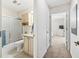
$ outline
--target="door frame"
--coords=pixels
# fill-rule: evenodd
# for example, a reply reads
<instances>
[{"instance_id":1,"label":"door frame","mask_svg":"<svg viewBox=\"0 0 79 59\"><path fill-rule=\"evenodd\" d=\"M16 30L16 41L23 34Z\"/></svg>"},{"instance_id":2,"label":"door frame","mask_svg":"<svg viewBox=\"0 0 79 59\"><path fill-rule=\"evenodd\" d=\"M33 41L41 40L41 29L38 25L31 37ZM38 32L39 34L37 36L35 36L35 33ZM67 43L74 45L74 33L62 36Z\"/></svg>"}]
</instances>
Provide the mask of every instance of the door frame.
<instances>
[{"instance_id":1,"label":"door frame","mask_svg":"<svg viewBox=\"0 0 79 59\"><path fill-rule=\"evenodd\" d=\"M71 43L70 39L71 34L70 36L70 8L69 11L66 12L66 48L70 53L70 43ZM67 24L69 24L68 26L67 28ZM68 34L67 32L68 30ZM68 36L69 38L67 38ZM68 29L68 27L69 27L69 28Z\"/></svg>"},{"instance_id":2,"label":"door frame","mask_svg":"<svg viewBox=\"0 0 79 59\"><path fill-rule=\"evenodd\" d=\"M52 13L50 16L50 45L52 45L51 40L52 42ZM66 42L66 20L67 18L64 20L65 26L65 47L67 45ZM67 15L65 16L67 17Z\"/></svg>"}]
</instances>

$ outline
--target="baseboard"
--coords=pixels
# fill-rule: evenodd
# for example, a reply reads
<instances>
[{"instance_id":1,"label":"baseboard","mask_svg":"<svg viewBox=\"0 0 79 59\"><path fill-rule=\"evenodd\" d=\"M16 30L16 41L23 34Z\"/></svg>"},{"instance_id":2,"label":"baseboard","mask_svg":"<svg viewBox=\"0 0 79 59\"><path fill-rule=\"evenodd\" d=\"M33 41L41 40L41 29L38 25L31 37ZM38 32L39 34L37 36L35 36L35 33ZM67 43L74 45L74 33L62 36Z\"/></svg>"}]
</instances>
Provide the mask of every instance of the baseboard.
<instances>
[{"instance_id":1,"label":"baseboard","mask_svg":"<svg viewBox=\"0 0 79 59\"><path fill-rule=\"evenodd\" d=\"M47 53L48 49L50 46L51 45L49 45L43 55L42 57L43 59L46 53Z\"/></svg>"}]
</instances>

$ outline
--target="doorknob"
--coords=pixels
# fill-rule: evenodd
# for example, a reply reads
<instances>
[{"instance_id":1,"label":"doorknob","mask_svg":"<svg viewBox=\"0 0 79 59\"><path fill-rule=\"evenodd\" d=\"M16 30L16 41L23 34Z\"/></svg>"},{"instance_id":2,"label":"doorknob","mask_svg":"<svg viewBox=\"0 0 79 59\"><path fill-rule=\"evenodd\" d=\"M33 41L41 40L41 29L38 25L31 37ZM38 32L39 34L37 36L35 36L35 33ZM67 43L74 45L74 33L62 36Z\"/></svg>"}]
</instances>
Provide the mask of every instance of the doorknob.
<instances>
[{"instance_id":1,"label":"doorknob","mask_svg":"<svg viewBox=\"0 0 79 59\"><path fill-rule=\"evenodd\" d=\"M79 41L75 42L74 42L76 46L79 45Z\"/></svg>"}]
</instances>

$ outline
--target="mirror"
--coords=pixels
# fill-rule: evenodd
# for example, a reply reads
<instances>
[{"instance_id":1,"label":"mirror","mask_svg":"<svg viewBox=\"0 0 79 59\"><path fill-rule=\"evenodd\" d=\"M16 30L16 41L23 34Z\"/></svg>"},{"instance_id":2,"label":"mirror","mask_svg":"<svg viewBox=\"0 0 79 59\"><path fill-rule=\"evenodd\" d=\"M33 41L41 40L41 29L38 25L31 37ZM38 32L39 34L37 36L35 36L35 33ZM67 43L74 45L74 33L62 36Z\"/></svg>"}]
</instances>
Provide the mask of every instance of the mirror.
<instances>
[{"instance_id":1,"label":"mirror","mask_svg":"<svg viewBox=\"0 0 79 59\"><path fill-rule=\"evenodd\" d=\"M71 30L73 34L77 35L77 3L72 10L71 15L72 15L71 24Z\"/></svg>"}]
</instances>

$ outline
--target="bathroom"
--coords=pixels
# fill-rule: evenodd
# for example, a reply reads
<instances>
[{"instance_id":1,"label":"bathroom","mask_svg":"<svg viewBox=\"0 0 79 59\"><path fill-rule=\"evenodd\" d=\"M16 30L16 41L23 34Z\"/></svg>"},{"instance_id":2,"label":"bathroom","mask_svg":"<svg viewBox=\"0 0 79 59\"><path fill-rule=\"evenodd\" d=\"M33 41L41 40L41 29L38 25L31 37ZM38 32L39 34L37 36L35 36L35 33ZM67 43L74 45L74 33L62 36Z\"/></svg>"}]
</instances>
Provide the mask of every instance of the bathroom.
<instances>
[{"instance_id":1,"label":"bathroom","mask_svg":"<svg viewBox=\"0 0 79 59\"><path fill-rule=\"evenodd\" d=\"M33 42L32 44L33 34L33 13L32 8L33 10L33 4L32 6L33 2L32 0L11 0L5 1L7 0L2 0L2 30L1 28L2 34L2 57L11 58L9 57L18 58L29 58L33 57L33 51L32 50L33 46L32 48Z\"/></svg>"}]
</instances>

